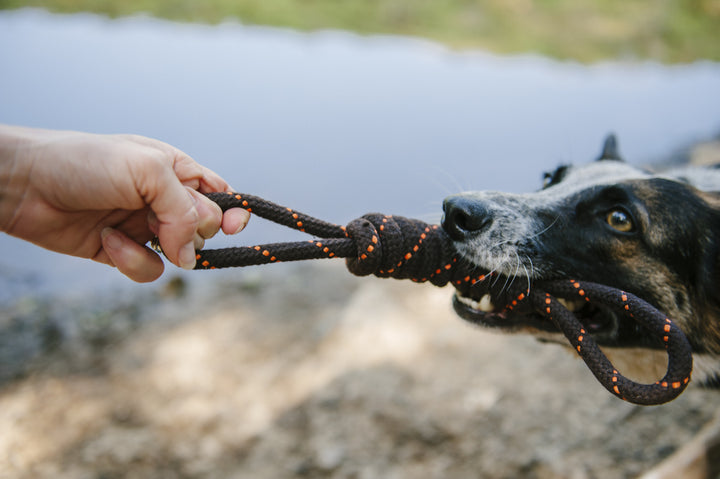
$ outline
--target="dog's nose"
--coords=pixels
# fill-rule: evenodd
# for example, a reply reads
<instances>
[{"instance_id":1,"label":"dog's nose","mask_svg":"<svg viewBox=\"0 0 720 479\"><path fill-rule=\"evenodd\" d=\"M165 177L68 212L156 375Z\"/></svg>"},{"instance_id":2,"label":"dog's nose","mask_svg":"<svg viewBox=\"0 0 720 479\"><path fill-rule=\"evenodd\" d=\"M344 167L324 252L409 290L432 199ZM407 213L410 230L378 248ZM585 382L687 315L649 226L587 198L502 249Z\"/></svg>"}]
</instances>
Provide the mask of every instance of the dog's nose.
<instances>
[{"instance_id":1,"label":"dog's nose","mask_svg":"<svg viewBox=\"0 0 720 479\"><path fill-rule=\"evenodd\" d=\"M482 201L459 195L446 198L443 203L443 207L444 215L442 221L442 226L452 239L459 241L466 239L471 234L480 232L490 226L493 221L487 204Z\"/></svg>"}]
</instances>

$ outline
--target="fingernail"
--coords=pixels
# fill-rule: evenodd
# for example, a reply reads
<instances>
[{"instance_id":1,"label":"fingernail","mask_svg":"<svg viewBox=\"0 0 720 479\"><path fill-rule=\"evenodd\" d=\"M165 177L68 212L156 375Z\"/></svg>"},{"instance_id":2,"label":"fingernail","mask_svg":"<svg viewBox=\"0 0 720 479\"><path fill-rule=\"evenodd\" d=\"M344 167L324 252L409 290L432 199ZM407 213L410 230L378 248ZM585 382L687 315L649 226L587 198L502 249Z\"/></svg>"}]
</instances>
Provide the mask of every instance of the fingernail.
<instances>
[{"instance_id":1,"label":"fingernail","mask_svg":"<svg viewBox=\"0 0 720 479\"><path fill-rule=\"evenodd\" d=\"M242 231L247 225L250 219L250 213L245 210L241 210L245 213L244 218L244 219L238 227L232 234L236 234Z\"/></svg>"},{"instance_id":2,"label":"fingernail","mask_svg":"<svg viewBox=\"0 0 720 479\"><path fill-rule=\"evenodd\" d=\"M110 249L117 250L122 248L122 239L116 234L114 229L110 227L106 227L101 230L101 238L103 242L104 246Z\"/></svg>"},{"instance_id":3,"label":"fingernail","mask_svg":"<svg viewBox=\"0 0 720 479\"><path fill-rule=\"evenodd\" d=\"M190 242L182 247L179 252L178 259L179 264L181 268L188 270L194 269L196 262L196 253L194 243Z\"/></svg>"},{"instance_id":4,"label":"fingernail","mask_svg":"<svg viewBox=\"0 0 720 479\"><path fill-rule=\"evenodd\" d=\"M194 236L193 243L195 251L203 249L205 244L205 239L200 236L197 232Z\"/></svg>"}]
</instances>

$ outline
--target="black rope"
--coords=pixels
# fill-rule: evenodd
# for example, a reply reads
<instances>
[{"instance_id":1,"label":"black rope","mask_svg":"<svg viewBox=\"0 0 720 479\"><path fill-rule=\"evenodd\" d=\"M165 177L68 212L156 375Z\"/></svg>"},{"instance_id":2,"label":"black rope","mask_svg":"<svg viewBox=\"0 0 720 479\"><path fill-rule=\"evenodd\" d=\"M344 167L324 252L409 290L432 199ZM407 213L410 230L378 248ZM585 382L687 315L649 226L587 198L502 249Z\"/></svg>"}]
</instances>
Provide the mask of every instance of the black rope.
<instances>
[{"instance_id":1,"label":"black rope","mask_svg":"<svg viewBox=\"0 0 720 479\"><path fill-rule=\"evenodd\" d=\"M374 274L380 277L426 281L442 286L467 271L468 264L464 269L452 268L458 261L452 242L447 235L438 233L439 227L418 220L379 214L369 214L350 222L346 227L326 222L286 207L280 206L252 195L233 193L212 193L207 196L217 203L223 211L235 207L242 207L258 216L314 236L319 239L304 241L198 251L196 269L207 269L243 266L333 257L347 258L348 269L354 274L361 276Z\"/></svg>"},{"instance_id":2,"label":"black rope","mask_svg":"<svg viewBox=\"0 0 720 479\"><path fill-rule=\"evenodd\" d=\"M670 401L683 392L689 382L692 369L691 347L683 332L667 317L648 303L628 293L603 285L572 280L556 280L538 283L531 289L515 287L513 301L504 308L509 311L523 301L530 301L535 312L550 319L566 337L601 384L609 391L620 398L637 404L652 405ZM255 196L237 193L212 193L207 196L224 210L239 206L258 216L314 236L314 240L197 251L197 269L212 269L334 257L345 258L348 270L357 276L372 275L385 278L408 279L418 282L430 282L438 287L451 283L462 296L477 297L487 288L483 282L489 274L461 258L448 235L437 225L431 225L415 219L372 213L352 221L346 227L326 222ZM668 354L668 366L665 376L654 384L640 384L621 375L575 316L550 294L566 297L578 296L588 301L602 304L635 321L664 344Z\"/></svg>"}]
</instances>

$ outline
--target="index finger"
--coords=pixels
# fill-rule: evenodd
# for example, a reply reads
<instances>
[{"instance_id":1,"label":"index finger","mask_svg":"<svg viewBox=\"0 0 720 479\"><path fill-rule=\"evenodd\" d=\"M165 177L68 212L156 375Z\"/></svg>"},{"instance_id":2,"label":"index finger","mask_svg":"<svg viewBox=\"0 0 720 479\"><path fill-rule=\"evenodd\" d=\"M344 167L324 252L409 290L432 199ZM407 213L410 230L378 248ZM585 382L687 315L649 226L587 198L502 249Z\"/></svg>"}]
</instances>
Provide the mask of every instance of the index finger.
<instances>
[{"instance_id":1,"label":"index finger","mask_svg":"<svg viewBox=\"0 0 720 479\"><path fill-rule=\"evenodd\" d=\"M160 170L149 173L146 188L143 194L156 217L158 222L158 230L157 235L164 252L170 261L184 269L192 269L195 265L195 252L193 239L199 223L199 215L195 204L195 200L178 179L174 170L165 163L161 163L157 166L146 163L146 167Z\"/></svg>"},{"instance_id":2,"label":"index finger","mask_svg":"<svg viewBox=\"0 0 720 479\"><path fill-rule=\"evenodd\" d=\"M180 162L176 163L176 170L179 178L186 178L185 186L195 186L187 183L196 183L197 190L203 193L233 191L233 190L225 180L212 170L206 167L199 165L192 160L188 158L189 161L200 168L201 174L200 178L192 177L189 173L193 172L193 166L187 162ZM250 214L247 210L240 208L232 208L223 213L222 224L222 229L225 234L230 235L235 234L243 230L247 224L250 218Z\"/></svg>"}]
</instances>

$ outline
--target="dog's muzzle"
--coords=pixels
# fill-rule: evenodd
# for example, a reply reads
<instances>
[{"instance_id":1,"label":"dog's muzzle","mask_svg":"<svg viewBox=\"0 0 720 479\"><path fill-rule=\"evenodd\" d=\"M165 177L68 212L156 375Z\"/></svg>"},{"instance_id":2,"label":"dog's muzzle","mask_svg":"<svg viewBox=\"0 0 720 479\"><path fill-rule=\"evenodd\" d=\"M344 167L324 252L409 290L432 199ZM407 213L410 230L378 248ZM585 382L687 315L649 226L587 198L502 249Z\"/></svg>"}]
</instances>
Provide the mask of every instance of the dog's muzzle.
<instances>
[{"instance_id":1,"label":"dog's muzzle","mask_svg":"<svg viewBox=\"0 0 720 479\"><path fill-rule=\"evenodd\" d=\"M444 213L442 221L442 226L451 238L456 241L462 241L489 228L493 221L491 210L486 202L478 199L469 198L464 196L450 196L443 201L443 209Z\"/></svg>"}]
</instances>

